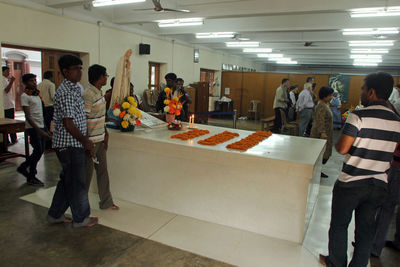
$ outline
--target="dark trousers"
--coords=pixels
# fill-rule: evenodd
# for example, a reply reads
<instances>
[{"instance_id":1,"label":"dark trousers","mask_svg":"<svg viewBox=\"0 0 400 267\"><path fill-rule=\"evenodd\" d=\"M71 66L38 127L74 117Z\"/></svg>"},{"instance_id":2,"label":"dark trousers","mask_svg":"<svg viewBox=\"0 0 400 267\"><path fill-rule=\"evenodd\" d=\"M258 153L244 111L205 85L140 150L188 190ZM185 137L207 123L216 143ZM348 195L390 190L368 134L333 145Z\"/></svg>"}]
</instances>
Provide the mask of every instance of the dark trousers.
<instances>
[{"instance_id":1,"label":"dark trousers","mask_svg":"<svg viewBox=\"0 0 400 267\"><path fill-rule=\"evenodd\" d=\"M48 106L50 107L45 107L44 110L44 120L45 126L50 132L50 128L51 122L53 119L54 110L53 106Z\"/></svg>"},{"instance_id":2,"label":"dark trousers","mask_svg":"<svg viewBox=\"0 0 400 267\"><path fill-rule=\"evenodd\" d=\"M396 205L400 206L400 166L392 165L388 177L388 196L382 206L379 210L376 220L377 226L372 252L371 253L379 257L385 244L387 235L395 210ZM396 247L400 248L400 207L398 210L396 221L396 230L394 243Z\"/></svg>"},{"instance_id":3,"label":"dark trousers","mask_svg":"<svg viewBox=\"0 0 400 267\"><path fill-rule=\"evenodd\" d=\"M70 206L74 223L80 223L90 215L90 208L88 198L88 192L85 185L85 152L83 148L77 148L69 147L67 148L57 148L56 151L57 156L62 166L62 170L60 176L60 181L58 182L48 214L55 219L59 218L64 214L68 207Z\"/></svg>"},{"instance_id":4,"label":"dark trousers","mask_svg":"<svg viewBox=\"0 0 400 267\"><path fill-rule=\"evenodd\" d=\"M32 153L27 157L26 161L21 164L20 166L25 169L29 168L29 177L32 178L36 175L37 171L37 165L43 154L45 149L45 141L41 135L40 136L39 132L32 128L30 128L26 130L28 134L29 138L29 142L33 149ZM45 130L44 128L41 130Z\"/></svg>"},{"instance_id":5,"label":"dark trousers","mask_svg":"<svg viewBox=\"0 0 400 267\"><path fill-rule=\"evenodd\" d=\"M275 108L274 111L275 111L275 115L274 126L272 130L271 131L275 133L279 133L281 132L282 124L282 120L280 110L284 110L281 108Z\"/></svg>"},{"instance_id":6,"label":"dark trousers","mask_svg":"<svg viewBox=\"0 0 400 267\"><path fill-rule=\"evenodd\" d=\"M347 262L348 226L352 218L353 211L355 211L355 247L353 257L348 267L362 267L367 266L370 257L375 231L375 217L377 209L384 201L387 195L387 191L383 188L372 184L358 187L344 187L342 182L336 182L333 190L331 218L329 233L329 255L326 260L327 266L343 267L347 267Z\"/></svg>"},{"instance_id":7,"label":"dark trousers","mask_svg":"<svg viewBox=\"0 0 400 267\"><path fill-rule=\"evenodd\" d=\"M4 114L5 118L14 119L15 117L14 108L10 108L12 109L6 109L4 110ZM11 141L11 143L15 143L17 141L17 137L16 133L11 133L13 134L9 134Z\"/></svg>"}]
</instances>

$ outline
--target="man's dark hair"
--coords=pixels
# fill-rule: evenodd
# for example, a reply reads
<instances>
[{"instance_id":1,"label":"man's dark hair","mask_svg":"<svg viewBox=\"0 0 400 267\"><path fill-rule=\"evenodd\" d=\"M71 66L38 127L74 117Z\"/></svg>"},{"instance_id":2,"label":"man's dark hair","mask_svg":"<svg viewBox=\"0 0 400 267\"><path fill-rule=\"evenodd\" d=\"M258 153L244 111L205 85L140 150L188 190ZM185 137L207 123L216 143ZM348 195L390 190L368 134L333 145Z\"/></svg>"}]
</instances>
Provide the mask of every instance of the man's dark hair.
<instances>
[{"instance_id":1,"label":"man's dark hair","mask_svg":"<svg viewBox=\"0 0 400 267\"><path fill-rule=\"evenodd\" d=\"M315 77L307 77L306 81L307 83L312 81L314 78Z\"/></svg>"},{"instance_id":2,"label":"man's dark hair","mask_svg":"<svg viewBox=\"0 0 400 267\"><path fill-rule=\"evenodd\" d=\"M299 87L297 86L299 85L294 85L290 87L289 90L290 91L294 90Z\"/></svg>"},{"instance_id":3,"label":"man's dark hair","mask_svg":"<svg viewBox=\"0 0 400 267\"><path fill-rule=\"evenodd\" d=\"M175 81L177 80L177 75L174 73L168 73L165 77L166 81L168 79Z\"/></svg>"},{"instance_id":4,"label":"man's dark hair","mask_svg":"<svg viewBox=\"0 0 400 267\"><path fill-rule=\"evenodd\" d=\"M325 87L321 87L319 91L319 99L321 100L333 94L334 92L334 90L332 88L324 86Z\"/></svg>"},{"instance_id":5,"label":"man's dark hair","mask_svg":"<svg viewBox=\"0 0 400 267\"><path fill-rule=\"evenodd\" d=\"M25 85L30 79L38 77L34 74L30 73L27 74L24 74L22 77L22 81Z\"/></svg>"},{"instance_id":6,"label":"man's dark hair","mask_svg":"<svg viewBox=\"0 0 400 267\"><path fill-rule=\"evenodd\" d=\"M379 99L388 100L391 94L393 89L394 81L393 76L388 73L382 72L378 72L376 73L372 73L367 76L364 80L368 90L374 89L376 94L376 95Z\"/></svg>"},{"instance_id":7,"label":"man's dark hair","mask_svg":"<svg viewBox=\"0 0 400 267\"><path fill-rule=\"evenodd\" d=\"M182 78L178 78L177 77L176 82L180 82L184 83L184 80Z\"/></svg>"},{"instance_id":8,"label":"man's dark hair","mask_svg":"<svg viewBox=\"0 0 400 267\"><path fill-rule=\"evenodd\" d=\"M285 78L283 79L282 80L282 84L286 83L286 82L290 80L286 78Z\"/></svg>"},{"instance_id":9,"label":"man's dark hair","mask_svg":"<svg viewBox=\"0 0 400 267\"><path fill-rule=\"evenodd\" d=\"M64 77L63 69L67 69L71 67L72 66L78 65L82 65L83 64L80 58L74 55L69 54L65 55L64 55L59 58L58 63L60 70L60 71Z\"/></svg>"},{"instance_id":10,"label":"man's dark hair","mask_svg":"<svg viewBox=\"0 0 400 267\"><path fill-rule=\"evenodd\" d=\"M52 71L46 71L45 73L44 71L43 78L46 79L50 79L54 76L53 75Z\"/></svg>"},{"instance_id":11,"label":"man's dark hair","mask_svg":"<svg viewBox=\"0 0 400 267\"><path fill-rule=\"evenodd\" d=\"M89 81L92 85L93 84L99 80L101 76L105 76L107 75L105 67L97 64L93 64L95 65L90 66L88 70L88 75Z\"/></svg>"},{"instance_id":12,"label":"man's dark hair","mask_svg":"<svg viewBox=\"0 0 400 267\"><path fill-rule=\"evenodd\" d=\"M2 72L6 71L4 70L9 70L10 68L6 66L3 66L2 68Z\"/></svg>"},{"instance_id":13,"label":"man's dark hair","mask_svg":"<svg viewBox=\"0 0 400 267\"><path fill-rule=\"evenodd\" d=\"M113 88L114 83L115 79L115 77L113 77L110 82L111 89L112 88Z\"/></svg>"}]
</instances>

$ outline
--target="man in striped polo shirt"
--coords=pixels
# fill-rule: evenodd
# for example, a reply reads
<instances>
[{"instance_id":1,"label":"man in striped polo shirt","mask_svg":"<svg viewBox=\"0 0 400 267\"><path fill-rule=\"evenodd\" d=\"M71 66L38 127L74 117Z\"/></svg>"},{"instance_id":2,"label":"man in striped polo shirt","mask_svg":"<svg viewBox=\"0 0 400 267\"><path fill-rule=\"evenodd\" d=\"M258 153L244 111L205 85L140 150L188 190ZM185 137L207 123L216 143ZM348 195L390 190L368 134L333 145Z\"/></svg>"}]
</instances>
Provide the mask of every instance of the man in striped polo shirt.
<instances>
[{"instance_id":1,"label":"man in striped polo shirt","mask_svg":"<svg viewBox=\"0 0 400 267\"><path fill-rule=\"evenodd\" d=\"M89 84L82 94L83 100L84 98L87 121L88 134L89 138L94 144L94 158L87 152L85 161L86 173L86 187L89 189L93 172L93 167L96 171L96 174L98 187L98 191L100 199L99 205L100 209L106 209L119 210L118 206L114 205L110 190L108 170L107 169L107 164L106 151L108 147L108 133L105 126L106 102L101 90L102 87L107 84L107 80L108 76L105 67L96 64L89 67L88 73L89 79Z\"/></svg>"},{"instance_id":2,"label":"man in striped polo shirt","mask_svg":"<svg viewBox=\"0 0 400 267\"><path fill-rule=\"evenodd\" d=\"M400 119L386 104L392 90L394 81L390 74L380 72L370 74L365 78L361 94L361 102L366 108L354 111L349 115L340 138L336 146L337 151L342 154L346 154L341 174L335 184L333 191L331 218L329 234L329 256L320 255L320 262L326 266L347 266L347 246L348 226L351 220L353 211L355 211L355 245L354 254L349 266L367 266L375 233L375 217L378 207L384 202L387 195L388 171L393 157L393 153L400 139Z\"/></svg>"}]
</instances>

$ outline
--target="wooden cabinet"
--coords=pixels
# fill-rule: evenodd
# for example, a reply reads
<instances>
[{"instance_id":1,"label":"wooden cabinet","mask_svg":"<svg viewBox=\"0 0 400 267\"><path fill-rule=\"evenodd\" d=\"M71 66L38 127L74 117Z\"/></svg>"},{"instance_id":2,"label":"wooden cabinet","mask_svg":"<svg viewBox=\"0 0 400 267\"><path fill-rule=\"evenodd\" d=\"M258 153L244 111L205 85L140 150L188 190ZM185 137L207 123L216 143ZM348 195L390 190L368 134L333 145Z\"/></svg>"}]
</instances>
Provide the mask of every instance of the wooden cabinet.
<instances>
[{"instance_id":1,"label":"wooden cabinet","mask_svg":"<svg viewBox=\"0 0 400 267\"><path fill-rule=\"evenodd\" d=\"M191 89L189 88L185 89L192 97L192 102L191 106L190 111L191 111L195 113L204 113L208 112L209 104L209 83L207 82L200 82L196 83L190 84ZM208 115L206 114L196 114L195 117L195 122L198 123L207 123L208 121Z\"/></svg>"}]
</instances>

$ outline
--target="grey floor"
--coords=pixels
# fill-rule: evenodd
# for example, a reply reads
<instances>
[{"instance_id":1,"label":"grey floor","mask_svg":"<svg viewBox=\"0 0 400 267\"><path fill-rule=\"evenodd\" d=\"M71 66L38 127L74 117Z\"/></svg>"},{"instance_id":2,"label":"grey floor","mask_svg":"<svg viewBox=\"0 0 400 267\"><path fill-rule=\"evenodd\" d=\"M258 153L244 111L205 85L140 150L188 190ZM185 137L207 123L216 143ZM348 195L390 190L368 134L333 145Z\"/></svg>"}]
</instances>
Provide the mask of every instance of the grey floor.
<instances>
[{"instance_id":1,"label":"grey floor","mask_svg":"<svg viewBox=\"0 0 400 267\"><path fill-rule=\"evenodd\" d=\"M230 266L223 263L135 236L100 225L85 229L72 229L70 224L50 226L44 221L48 209L23 201L18 198L34 192L37 188L26 185L24 177L16 173L16 168L24 160L20 158L8 160L0 163L0 266L138 266ZM52 187L57 183L60 166L54 153L46 153L38 164L38 177L44 181L47 187ZM380 259L371 259L371 267L385 267L400 266L400 253L391 249L385 248ZM324 167L324 171L331 177L338 175L343 157L334 151L332 157ZM260 124L256 121L238 121L238 128L249 130L260 130ZM209 124L228 127L232 127L232 120L214 120L209 120ZM19 143L10 147L10 150L22 152L24 147L22 135L19 135ZM335 179L325 179L322 183L332 184ZM391 235L394 228L392 226Z\"/></svg>"}]
</instances>

